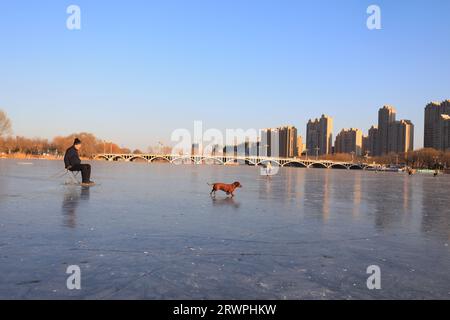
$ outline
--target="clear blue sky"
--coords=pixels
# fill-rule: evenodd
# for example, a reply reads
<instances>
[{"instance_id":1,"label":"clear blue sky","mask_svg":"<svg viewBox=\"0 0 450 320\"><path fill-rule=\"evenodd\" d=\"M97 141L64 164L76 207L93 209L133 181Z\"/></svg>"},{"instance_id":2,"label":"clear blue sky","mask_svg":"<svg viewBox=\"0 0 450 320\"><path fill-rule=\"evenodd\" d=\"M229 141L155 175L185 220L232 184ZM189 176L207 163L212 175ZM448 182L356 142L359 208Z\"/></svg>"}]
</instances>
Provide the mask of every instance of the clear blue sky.
<instances>
[{"instance_id":1,"label":"clear blue sky","mask_svg":"<svg viewBox=\"0 0 450 320\"><path fill-rule=\"evenodd\" d=\"M423 144L423 110L426 103L450 98L450 0L409 1L347 0L343 1L227 0L182 0L108 1L2 0L0 4L0 108L6 111L13 122L14 134L49 138L74 132L87 131L125 146L145 148L159 141L169 142L171 131L177 128L192 128L194 120L202 120L207 128L261 128L293 123L303 135L308 119L325 113L335 118L335 133L344 127L358 127L365 131L377 121L377 109L386 103L397 107L398 117L412 120L416 126L416 148ZM79 32L66 30L66 7L75 3L81 7L82 28ZM371 31L366 28L366 9L371 4L380 5L382 13L382 30Z\"/></svg>"}]
</instances>

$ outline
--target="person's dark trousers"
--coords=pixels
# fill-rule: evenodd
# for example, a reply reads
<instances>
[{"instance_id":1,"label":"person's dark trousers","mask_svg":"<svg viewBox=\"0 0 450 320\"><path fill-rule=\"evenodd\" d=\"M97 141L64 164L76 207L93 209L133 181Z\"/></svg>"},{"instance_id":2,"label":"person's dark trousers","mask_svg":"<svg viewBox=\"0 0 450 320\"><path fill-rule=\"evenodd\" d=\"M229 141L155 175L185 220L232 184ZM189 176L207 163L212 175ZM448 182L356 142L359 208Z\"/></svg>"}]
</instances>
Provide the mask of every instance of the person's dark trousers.
<instances>
[{"instance_id":1,"label":"person's dark trousers","mask_svg":"<svg viewBox=\"0 0 450 320\"><path fill-rule=\"evenodd\" d=\"M70 168L70 171L81 171L82 177L82 183L88 183L90 182L91 170L91 165L87 164L78 164L80 165L75 165Z\"/></svg>"}]
</instances>

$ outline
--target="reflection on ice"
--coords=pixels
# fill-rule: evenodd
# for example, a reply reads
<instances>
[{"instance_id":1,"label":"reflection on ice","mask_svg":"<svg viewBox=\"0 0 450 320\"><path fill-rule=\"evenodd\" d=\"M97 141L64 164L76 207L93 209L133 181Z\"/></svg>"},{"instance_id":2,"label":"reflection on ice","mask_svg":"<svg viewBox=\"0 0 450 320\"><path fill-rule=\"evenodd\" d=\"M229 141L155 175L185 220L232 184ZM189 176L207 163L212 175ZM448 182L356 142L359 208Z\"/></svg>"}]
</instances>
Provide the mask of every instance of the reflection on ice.
<instances>
[{"instance_id":1,"label":"reflection on ice","mask_svg":"<svg viewBox=\"0 0 450 320\"><path fill-rule=\"evenodd\" d=\"M222 206L228 206L238 209L240 206L239 202L235 200L236 199L230 197L222 198L217 198L211 197L212 202L213 206L219 207Z\"/></svg>"},{"instance_id":2,"label":"reflection on ice","mask_svg":"<svg viewBox=\"0 0 450 320\"><path fill-rule=\"evenodd\" d=\"M76 186L68 186L64 194L64 197L62 205L62 211L64 218L63 225L72 228L76 227L76 223L77 209L81 201L85 201L89 200L90 193L90 189L88 188Z\"/></svg>"}]
</instances>

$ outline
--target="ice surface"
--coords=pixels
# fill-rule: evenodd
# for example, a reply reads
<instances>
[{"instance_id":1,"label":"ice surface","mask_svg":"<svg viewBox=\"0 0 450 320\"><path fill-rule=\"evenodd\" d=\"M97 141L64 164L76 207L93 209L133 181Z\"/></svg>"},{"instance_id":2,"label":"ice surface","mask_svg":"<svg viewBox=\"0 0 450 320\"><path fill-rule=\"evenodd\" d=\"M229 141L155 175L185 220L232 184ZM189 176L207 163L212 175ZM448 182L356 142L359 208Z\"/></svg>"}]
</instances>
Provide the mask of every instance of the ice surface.
<instances>
[{"instance_id":1,"label":"ice surface","mask_svg":"<svg viewBox=\"0 0 450 320\"><path fill-rule=\"evenodd\" d=\"M15 160L0 160L0 299L57 299L62 298L109 299L313 299L450 298L450 175L435 178L431 176L325 169L283 168L279 174L270 178L259 176L259 168L243 166L237 167L93 162L93 180L101 184L89 189L63 184L67 178L49 178L62 170L62 162L33 160L31 165L24 165ZM206 182L227 182L240 181L243 186L232 200L219 192L215 200L209 197L210 188ZM70 265L80 265L82 290L68 290L66 286L66 268ZM378 265L381 269L381 290L367 290L368 265Z\"/></svg>"}]
</instances>

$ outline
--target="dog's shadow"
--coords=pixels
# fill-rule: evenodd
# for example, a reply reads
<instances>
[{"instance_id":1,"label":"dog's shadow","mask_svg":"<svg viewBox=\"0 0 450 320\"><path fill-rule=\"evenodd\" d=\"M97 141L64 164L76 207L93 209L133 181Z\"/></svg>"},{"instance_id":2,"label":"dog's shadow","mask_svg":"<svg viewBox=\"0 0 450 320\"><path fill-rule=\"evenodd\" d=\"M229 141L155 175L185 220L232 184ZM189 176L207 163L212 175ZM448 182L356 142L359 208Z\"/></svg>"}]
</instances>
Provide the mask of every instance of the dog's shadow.
<instances>
[{"instance_id":1,"label":"dog's shadow","mask_svg":"<svg viewBox=\"0 0 450 320\"><path fill-rule=\"evenodd\" d=\"M211 197L212 203L214 207L218 207L229 206L235 208L233 209L237 209L240 207L240 203L235 201L234 198L230 197L224 198L219 198Z\"/></svg>"}]
</instances>

